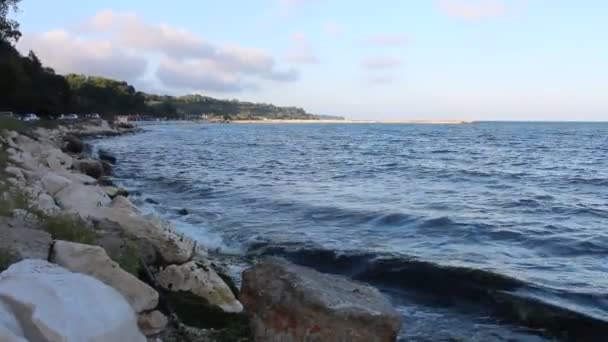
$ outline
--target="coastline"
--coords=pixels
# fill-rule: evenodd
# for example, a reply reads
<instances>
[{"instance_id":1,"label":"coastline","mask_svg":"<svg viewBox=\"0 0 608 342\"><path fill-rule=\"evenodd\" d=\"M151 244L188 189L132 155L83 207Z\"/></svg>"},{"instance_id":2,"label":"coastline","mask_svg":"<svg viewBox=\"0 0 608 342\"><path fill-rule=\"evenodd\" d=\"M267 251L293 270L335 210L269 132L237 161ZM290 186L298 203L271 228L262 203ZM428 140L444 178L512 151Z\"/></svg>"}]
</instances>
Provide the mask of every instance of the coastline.
<instances>
[{"instance_id":1,"label":"coastline","mask_svg":"<svg viewBox=\"0 0 608 342\"><path fill-rule=\"evenodd\" d=\"M470 124L475 123L475 121L465 120L351 120L347 119L343 120L314 120L282 119L271 119L269 120L239 120L231 121L231 123L244 124L456 124L454 125L463 124Z\"/></svg>"}]
</instances>

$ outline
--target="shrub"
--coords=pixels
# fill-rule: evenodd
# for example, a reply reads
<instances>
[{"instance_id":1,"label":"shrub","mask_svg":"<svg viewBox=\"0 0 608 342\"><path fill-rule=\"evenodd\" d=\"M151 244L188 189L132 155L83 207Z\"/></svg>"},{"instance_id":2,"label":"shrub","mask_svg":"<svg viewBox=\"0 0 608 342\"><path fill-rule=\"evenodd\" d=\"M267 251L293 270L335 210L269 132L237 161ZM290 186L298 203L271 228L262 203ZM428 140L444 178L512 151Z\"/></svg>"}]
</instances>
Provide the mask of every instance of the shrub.
<instances>
[{"instance_id":1,"label":"shrub","mask_svg":"<svg viewBox=\"0 0 608 342\"><path fill-rule=\"evenodd\" d=\"M84 220L77 216L69 215L60 215L56 216L46 216L41 219L43 228L45 230L55 239L87 244L94 244L97 237L95 231L90 228Z\"/></svg>"}]
</instances>

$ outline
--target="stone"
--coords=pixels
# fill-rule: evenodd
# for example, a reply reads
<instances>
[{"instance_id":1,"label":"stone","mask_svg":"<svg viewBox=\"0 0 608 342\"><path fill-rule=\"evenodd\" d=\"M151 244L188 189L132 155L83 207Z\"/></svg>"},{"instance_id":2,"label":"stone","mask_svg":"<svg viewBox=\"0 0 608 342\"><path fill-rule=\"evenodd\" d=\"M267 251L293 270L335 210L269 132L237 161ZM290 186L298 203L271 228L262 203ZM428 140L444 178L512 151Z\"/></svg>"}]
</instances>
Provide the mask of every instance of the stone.
<instances>
[{"instance_id":1,"label":"stone","mask_svg":"<svg viewBox=\"0 0 608 342\"><path fill-rule=\"evenodd\" d=\"M177 211L179 212L176 212L180 215L185 216L189 214L189 211L187 209L183 208Z\"/></svg>"},{"instance_id":2,"label":"stone","mask_svg":"<svg viewBox=\"0 0 608 342\"><path fill-rule=\"evenodd\" d=\"M143 313L138 316L138 324L141 332L145 335L149 337L150 336L158 335L166 329L168 322L168 318L158 310L147 313Z\"/></svg>"},{"instance_id":3,"label":"stone","mask_svg":"<svg viewBox=\"0 0 608 342\"><path fill-rule=\"evenodd\" d=\"M100 207L90 213L92 217L100 221L104 219L118 224L126 233L139 239L145 240L153 246L164 262L171 264L182 264L192 259L196 248L196 242L190 238L175 231L172 225L151 215L144 217L130 209L104 207Z\"/></svg>"},{"instance_id":4,"label":"stone","mask_svg":"<svg viewBox=\"0 0 608 342\"><path fill-rule=\"evenodd\" d=\"M302 341L331 341L374 342L395 341L401 322L401 316L377 290L369 286L353 282L343 277L321 273L306 267L298 266L278 258L266 258L243 272L242 289L240 298L251 318L255 341L281 342Z\"/></svg>"},{"instance_id":5,"label":"stone","mask_svg":"<svg viewBox=\"0 0 608 342\"><path fill-rule=\"evenodd\" d=\"M5 170L6 174L10 175L19 180L25 180L25 178L24 174L22 170L16 167L12 166L9 166L5 168Z\"/></svg>"},{"instance_id":6,"label":"stone","mask_svg":"<svg viewBox=\"0 0 608 342\"><path fill-rule=\"evenodd\" d=\"M48 150L44 151L44 155L46 155L46 160L47 164L52 171L59 172L64 171L72 167L72 157L64 153L60 150L53 147L49 147Z\"/></svg>"},{"instance_id":7,"label":"stone","mask_svg":"<svg viewBox=\"0 0 608 342\"><path fill-rule=\"evenodd\" d=\"M233 293L221 277L209 266L197 261L191 261L182 265L170 265L160 272L157 276L158 283L164 288L171 291L176 292L182 291L191 293L206 300L211 305L217 306L226 312L235 313L242 312L243 308L242 304L236 299Z\"/></svg>"},{"instance_id":8,"label":"stone","mask_svg":"<svg viewBox=\"0 0 608 342\"><path fill-rule=\"evenodd\" d=\"M81 173L77 173L71 172L67 171L69 172L63 172L58 174L66 178L75 183L86 185L93 185L97 184L97 180L87 175Z\"/></svg>"},{"instance_id":9,"label":"stone","mask_svg":"<svg viewBox=\"0 0 608 342\"><path fill-rule=\"evenodd\" d=\"M12 311L9 306L0 299L0 341L5 342L29 342L25 339L23 329L17 318Z\"/></svg>"},{"instance_id":10,"label":"stone","mask_svg":"<svg viewBox=\"0 0 608 342\"><path fill-rule=\"evenodd\" d=\"M50 261L62 266L71 271L89 275L101 281L115 289L122 294L136 312L154 309L158 304L159 297L157 292L152 288L138 279L133 275L121 269L119 265L110 258L102 247L82 244L65 241L56 241L53 247Z\"/></svg>"},{"instance_id":11,"label":"stone","mask_svg":"<svg viewBox=\"0 0 608 342\"><path fill-rule=\"evenodd\" d=\"M64 144L63 149L69 153L78 154L82 153L84 149L84 145L81 139L74 135L67 135L63 137L64 141Z\"/></svg>"},{"instance_id":12,"label":"stone","mask_svg":"<svg viewBox=\"0 0 608 342\"><path fill-rule=\"evenodd\" d=\"M53 196L66 187L68 186L73 182L68 179L52 172L48 172L42 176L41 180L43 187L49 194Z\"/></svg>"},{"instance_id":13,"label":"stone","mask_svg":"<svg viewBox=\"0 0 608 342\"><path fill-rule=\"evenodd\" d=\"M95 229L98 234L95 244L103 247L108 255L114 260L122 260L121 267L129 272L136 275L141 265L139 263L139 257L148 265L156 265L158 260L156 251L153 245L146 239L137 238L129 234L117 223L106 220L95 221ZM125 260L131 265L130 269L126 269L124 265ZM137 258L136 262L131 259Z\"/></svg>"},{"instance_id":14,"label":"stone","mask_svg":"<svg viewBox=\"0 0 608 342\"><path fill-rule=\"evenodd\" d=\"M103 165L100 161L93 159L80 159L73 161L73 168L95 179L100 179L104 174L104 169Z\"/></svg>"},{"instance_id":15,"label":"stone","mask_svg":"<svg viewBox=\"0 0 608 342\"><path fill-rule=\"evenodd\" d=\"M145 342L145 336L139 331L135 314L123 297L115 290L90 276L74 273L46 261L33 259L19 262L0 274L0 297L5 306L13 313L22 329L25 340L34 341L84 341L93 342L122 341Z\"/></svg>"},{"instance_id":16,"label":"stone","mask_svg":"<svg viewBox=\"0 0 608 342\"><path fill-rule=\"evenodd\" d=\"M18 260L27 259L40 259L47 260L53 240L50 234L44 231L21 227L16 227L12 228L4 225L0 225L0 251L7 251L16 256Z\"/></svg>"},{"instance_id":17,"label":"stone","mask_svg":"<svg viewBox=\"0 0 608 342\"><path fill-rule=\"evenodd\" d=\"M102 166L103 171L103 175L110 176L108 175L112 175L113 171L113 166L111 163L102 160L100 162Z\"/></svg>"},{"instance_id":18,"label":"stone","mask_svg":"<svg viewBox=\"0 0 608 342\"><path fill-rule=\"evenodd\" d=\"M60 210L60 209L56 204L53 198L49 195L45 193L41 193L38 197L35 202L35 207L39 210L47 214L51 214L56 212Z\"/></svg>"},{"instance_id":19,"label":"stone","mask_svg":"<svg viewBox=\"0 0 608 342\"><path fill-rule=\"evenodd\" d=\"M54 196L57 203L62 209L77 213L82 217L90 216L98 207L106 206L110 204L111 200L100 187L90 186L73 183L60 191Z\"/></svg>"},{"instance_id":20,"label":"stone","mask_svg":"<svg viewBox=\"0 0 608 342\"><path fill-rule=\"evenodd\" d=\"M112 164L116 164L117 160L117 158L110 152L99 148L98 153L99 160L106 161Z\"/></svg>"},{"instance_id":21,"label":"stone","mask_svg":"<svg viewBox=\"0 0 608 342\"><path fill-rule=\"evenodd\" d=\"M127 198L121 195L119 195L114 198L113 198L111 203L110 206L112 208L121 209L137 213L139 213L139 209Z\"/></svg>"},{"instance_id":22,"label":"stone","mask_svg":"<svg viewBox=\"0 0 608 342\"><path fill-rule=\"evenodd\" d=\"M153 204L158 205L159 203L153 199L149 198L147 198L143 201L150 204Z\"/></svg>"},{"instance_id":23,"label":"stone","mask_svg":"<svg viewBox=\"0 0 608 342\"><path fill-rule=\"evenodd\" d=\"M120 188L112 186L104 186L103 189L108 196L113 199L118 196L127 197L129 195L128 191L122 188Z\"/></svg>"}]
</instances>

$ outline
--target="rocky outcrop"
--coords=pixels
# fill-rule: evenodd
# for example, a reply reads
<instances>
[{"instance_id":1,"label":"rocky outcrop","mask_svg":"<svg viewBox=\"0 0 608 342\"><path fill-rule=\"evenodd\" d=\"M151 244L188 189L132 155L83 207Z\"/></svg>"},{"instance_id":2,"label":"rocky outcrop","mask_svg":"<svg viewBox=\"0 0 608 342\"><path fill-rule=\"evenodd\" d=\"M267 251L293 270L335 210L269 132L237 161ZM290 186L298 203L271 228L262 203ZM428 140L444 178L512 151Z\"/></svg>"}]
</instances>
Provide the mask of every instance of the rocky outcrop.
<instances>
[{"instance_id":1,"label":"rocky outcrop","mask_svg":"<svg viewBox=\"0 0 608 342\"><path fill-rule=\"evenodd\" d=\"M158 283L164 288L170 291L177 292L188 292L202 298L211 305L219 307L226 312L235 313L241 312L243 308L242 304L237 300L231 290L217 273L213 269L201 262L192 261L181 266L171 265L167 267L158 274L157 279Z\"/></svg>"},{"instance_id":2,"label":"rocky outcrop","mask_svg":"<svg viewBox=\"0 0 608 342\"><path fill-rule=\"evenodd\" d=\"M81 139L74 135L67 135L63 138L64 142L64 143L63 147L64 151L71 153L76 154L82 153L84 150L84 144Z\"/></svg>"},{"instance_id":3,"label":"rocky outcrop","mask_svg":"<svg viewBox=\"0 0 608 342\"><path fill-rule=\"evenodd\" d=\"M128 197L129 193L126 189L121 188L112 186L104 186L102 188L107 195L112 199L113 199L118 196Z\"/></svg>"},{"instance_id":4,"label":"rocky outcrop","mask_svg":"<svg viewBox=\"0 0 608 342\"><path fill-rule=\"evenodd\" d=\"M102 162L98 160L92 159L80 159L73 161L73 168L95 179L101 178L105 173L104 166Z\"/></svg>"},{"instance_id":5,"label":"rocky outcrop","mask_svg":"<svg viewBox=\"0 0 608 342\"><path fill-rule=\"evenodd\" d=\"M73 273L59 266L40 260L25 260L13 265L0 275L0 337L10 334L14 336L7 341L86 341L93 342L122 341L145 342L145 338L138 329L136 317L131 307L118 292L101 282L87 275Z\"/></svg>"},{"instance_id":6,"label":"rocky outcrop","mask_svg":"<svg viewBox=\"0 0 608 342\"><path fill-rule=\"evenodd\" d=\"M52 243L51 235L46 232L39 230L20 227L11 228L0 224L0 251L14 255L18 260L27 259L40 259L47 260Z\"/></svg>"},{"instance_id":7,"label":"rocky outcrop","mask_svg":"<svg viewBox=\"0 0 608 342\"><path fill-rule=\"evenodd\" d=\"M112 287L122 294L136 312L154 309L158 304L159 297L157 292L152 288L135 277L131 274L121 269L117 263L110 259L103 248L99 247L64 241L56 241L53 247L50 261L62 266L71 271L89 275L99 280Z\"/></svg>"},{"instance_id":8,"label":"rocky outcrop","mask_svg":"<svg viewBox=\"0 0 608 342\"><path fill-rule=\"evenodd\" d=\"M55 200L62 209L76 213L83 217L91 216L96 209L110 204L111 200L101 188L94 186L90 186L78 184L72 184L59 191L55 196Z\"/></svg>"},{"instance_id":9,"label":"rocky outcrop","mask_svg":"<svg viewBox=\"0 0 608 342\"><path fill-rule=\"evenodd\" d=\"M99 220L107 220L115 223L121 226L125 232L139 239L144 239L151 244L162 258L165 263L172 264L182 264L192 259L196 249L196 245L195 241L188 237L176 232L172 225L153 216L141 216L140 214L129 209L106 207L100 207L90 212L92 217Z\"/></svg>"},{"instance_id":10,"label":"rocky outcrop","mask_svg":"<svg viewBox=\"0 0 608 342\"><path fill-rule=\"evenodd\" d=\"M268 342L317 341L382 342L395 341L400 325L400 316L378 291L368 286L352 282L342 277L320 273L309 268L298 266L277 258L267 258L243 272L241 298L247 312L251 314L255 340Z\"/></svg>"},{"instance_id":11,"label":"rocky outcrop","mask_svg":"<svg viewBox=\"0 0 608 342\"><path fill-rule=\"evenodd\" d=\"M73 182L68 179L53 172L48 172L42 176L41 181L44 188L49 194L53 196L68 186Z\"/></svg>"}]
</instances>

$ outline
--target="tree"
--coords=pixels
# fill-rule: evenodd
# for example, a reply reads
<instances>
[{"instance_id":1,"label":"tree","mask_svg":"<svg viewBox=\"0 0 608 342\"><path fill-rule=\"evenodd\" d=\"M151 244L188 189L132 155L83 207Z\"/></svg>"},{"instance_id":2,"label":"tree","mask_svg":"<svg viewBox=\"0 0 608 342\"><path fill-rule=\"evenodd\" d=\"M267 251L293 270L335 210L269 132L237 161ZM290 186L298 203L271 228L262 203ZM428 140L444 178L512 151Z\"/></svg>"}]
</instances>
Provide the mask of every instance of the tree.
<instances>
[{"instance_id":1,"label":"tree","mask_svg":"<svg viewBox=\"0 0 608 342\"><path fill-rule=\"evenodd\" d=\"M21 32L19 30L19 25L17 21L8 18L9 12L14 11L12 12L18 11L18 5L21 0L0 0L0 40L13 43L18 41L21 36Z\"/></svg>"}]
</instances>

